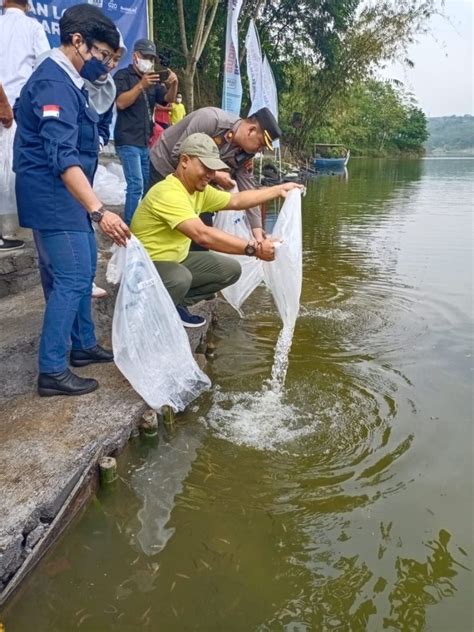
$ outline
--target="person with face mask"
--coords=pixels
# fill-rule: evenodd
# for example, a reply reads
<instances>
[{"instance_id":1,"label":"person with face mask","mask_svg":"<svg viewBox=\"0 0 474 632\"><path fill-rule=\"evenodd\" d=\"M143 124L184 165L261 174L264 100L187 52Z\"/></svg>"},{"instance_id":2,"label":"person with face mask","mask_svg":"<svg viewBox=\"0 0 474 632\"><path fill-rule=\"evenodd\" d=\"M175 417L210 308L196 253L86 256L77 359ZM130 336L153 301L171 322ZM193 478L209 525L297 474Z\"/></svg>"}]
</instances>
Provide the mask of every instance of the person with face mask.
<instances>
[{"instance_id":1,"label":"person with face mask","mask_svg":"<svg viewBox=\"0 0 474 632\"><path fill-rule=\"evenodd\" d=\"M178 81L175 73L169 71L166 80L162 84L159 74L153 71L157 55L155 44L149 39L140 39L134 43L133 62L127 68L119 70L114 76L117 92L116 104L117 108L117 117L114 133L116 150L122 164L127 185L125 205L125 219L128 225L148 184L149 174L149 163L148 146L153 130L153 116L156 105L166 106L174 102L177 93Z\"/></svg>"},{"instance_id":2,"label":"person with face mask","mask_svg":"<svg viewBox=\"0 0 474 632\"><path fill-rule=\"evenodd\" d=\"M107 72L92 82L84 78L84 86L87 91L90 105L99 115L98 127L99 139L99 151L101 152L108 143L110 136L110 127L112 122L116 91L115 84L110 73L118 64L122 56L127 50L122 36L119 30L120 42L119 48L107 64ZM43 290L46 300L53 285L53 274L51 265L46 254L42 249L38 231L34 230L33 234L38 253L38 263ZM107 291L97 285L94 280L92 287L92 298L103 298L107 295ZM37 60L37 66L54 54L51 49L41 54Z\"/></svg>"},{"instance_id":3,"label":"person with face mask","mask_svg":"<svg viewBox=\"0 0 474 632\"><path fill-rule=\"evenodd\" d=\"M113 354L97 344L91 313L91 291L96 268L97 252L93 225L119 245L125 246L130 233L122 219L104 207L92 189L92 181L98 163L99 143L97 123L99 116L90 104L85 80L93 82L109 72L111 60L119 48L119 34L113 23L92 5L82 4L68 8L59 21L61 46L39 65L25 85L14 107L17 130L14 143L13 167L16 174L16 194L20 224L34 230L38 249L45 253L53 274L53 284L45 291L46 305L39 351L38 393L42 396L65 395L82 395L98 388L97 380L80 377L70 371L68 364L79 366L113 361Z\"/></svg>"},{"instance_id":4,"label":"person with face mask","mask_svg":"<svg viewBox=\"0 0 474 632\"><path fill-rule=\"evenodd\" d=\"M176 100L172 105L171 114L171 124L175 124L182 120L186 116L186 112L185 107L182 101L182 97L181 93L177 93Z\"/></svg>"},{"instance_id":5,"label":"person with face mask","mask_svg":"<svg viewBox=\"0 0 474 632\"><path fill-rule=\"evenodd\" d=\"M4 4L4 14L0 16L0 80L3 84L10 107L12 108L24 85L31 75L38 57L50 48L46 34L40 23L35 19L26 15L28 8L28 0L7 0ZM16 126L14 122L11 126L0 125L0 186L3 191L0 197L0 252L16 250L24 247L24 241L12 238L18 227L17 211L14 190L14 178L11 161L13 142Z\"/></svg>"}]
</instances>

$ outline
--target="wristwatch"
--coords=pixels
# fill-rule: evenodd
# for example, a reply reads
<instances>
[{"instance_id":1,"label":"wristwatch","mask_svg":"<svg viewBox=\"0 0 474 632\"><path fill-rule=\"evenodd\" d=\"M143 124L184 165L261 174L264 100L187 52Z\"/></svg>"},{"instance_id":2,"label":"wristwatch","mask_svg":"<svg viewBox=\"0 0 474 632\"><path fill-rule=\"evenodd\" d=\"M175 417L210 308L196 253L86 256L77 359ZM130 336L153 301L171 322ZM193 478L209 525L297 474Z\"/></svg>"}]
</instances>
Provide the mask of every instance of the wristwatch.
<instances>
[{"instance_id":1,"label":"wristwatch","mask_svg":"<svg viewBox=\"0 0 474 632\"><path fill-rule=\"evenodd\" d=\"M245 255L250 256L256 256L257 250L256 246L253 243L249 242L245 247L244 251Z\"/></svg>"},{"instance_id":2,"label":"wristwatch","mask_svg":"<svg viewBox=\"0 0 474 632\"><path fill-rule=\"evenodd\" d=\"M105 210L106 210L104 206L101 206L99 209L90 213L90 217L93 222L98 223L102 220Z\"/></svg>"}]
</instances>

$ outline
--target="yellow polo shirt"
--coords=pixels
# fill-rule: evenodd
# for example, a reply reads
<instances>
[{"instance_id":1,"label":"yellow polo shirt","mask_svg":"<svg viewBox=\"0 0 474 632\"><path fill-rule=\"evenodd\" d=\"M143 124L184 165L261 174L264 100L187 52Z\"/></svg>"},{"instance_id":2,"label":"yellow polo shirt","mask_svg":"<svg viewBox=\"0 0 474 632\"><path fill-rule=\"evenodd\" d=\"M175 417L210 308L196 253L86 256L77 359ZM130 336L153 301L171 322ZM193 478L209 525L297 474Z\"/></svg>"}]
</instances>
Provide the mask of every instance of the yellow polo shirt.
<instances>
[{"instance_id":1,"label":"yellow polo shirt","mask_svg":"<svg viewBox=\"0 0 474 632\"><path fill-rule=\"evenodd\" d=\"M162 181L153 186L142 201L133 216L130 228L132 232L144 246L152 260L157 261L163 260L168 261L182 262L188 255L191 241L188 237L176 229L181 222L199 217L200 213L221 210L227 206L232 195L228 192L220 191L209 185L201 192L189 193L177 177L171 174Z\"/></svg>"}]
</instances>

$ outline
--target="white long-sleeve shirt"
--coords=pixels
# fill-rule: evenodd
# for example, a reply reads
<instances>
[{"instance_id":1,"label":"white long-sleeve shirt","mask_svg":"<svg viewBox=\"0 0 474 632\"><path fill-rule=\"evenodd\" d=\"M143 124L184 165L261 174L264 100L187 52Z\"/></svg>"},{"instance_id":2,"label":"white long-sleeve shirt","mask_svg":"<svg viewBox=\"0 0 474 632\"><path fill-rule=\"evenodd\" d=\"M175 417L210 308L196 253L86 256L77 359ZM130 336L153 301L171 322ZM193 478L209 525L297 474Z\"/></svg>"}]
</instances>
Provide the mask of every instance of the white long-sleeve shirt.
<instances>
[{"instance_id":1,"label":"white long-sleeve shirt","mask_svg":"<svg viewBox=\"0 0 474 632\"><path fill-rule=\"evenodd\" d=\"M0 16L0 82L3 86L11 107L35 68L37 57L50 48L46 34L40 23L35 19L26 15L21 9L13 8L6 8L4 15Z\"/></svg>"}]
</instances>

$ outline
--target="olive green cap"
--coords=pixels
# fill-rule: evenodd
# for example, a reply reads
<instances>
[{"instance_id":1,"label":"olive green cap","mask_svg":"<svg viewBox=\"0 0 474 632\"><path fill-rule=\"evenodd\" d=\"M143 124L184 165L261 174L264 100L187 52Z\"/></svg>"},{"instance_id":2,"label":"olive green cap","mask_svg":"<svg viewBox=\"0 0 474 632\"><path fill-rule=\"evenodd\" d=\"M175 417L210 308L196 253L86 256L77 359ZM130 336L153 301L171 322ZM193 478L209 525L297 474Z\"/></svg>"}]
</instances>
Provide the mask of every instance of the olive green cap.
<instances>
[{"instance_id":1,"label":"olive green cap","mask_svg":"<svg viewBox=\"0 0 474 632\"><path fill-rule=\"evenodd\" d=\"M229 169L228 165L220 159L218 147L211 137L203 133L194 133L187 137L181 144L179 151L179 155L185 154L192 157L197 157L208 169L215 170L220 170Z\"/></svg>"}]
</instances>

